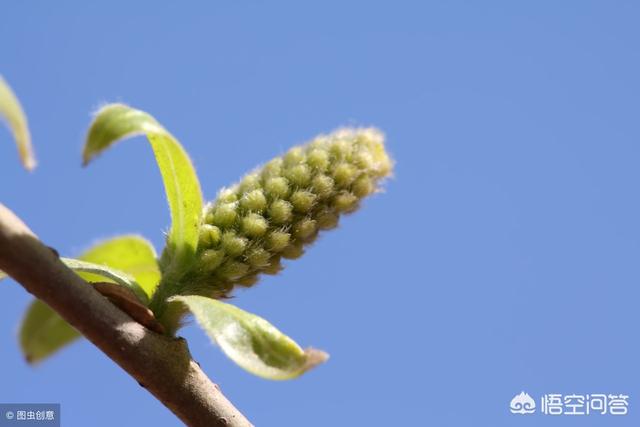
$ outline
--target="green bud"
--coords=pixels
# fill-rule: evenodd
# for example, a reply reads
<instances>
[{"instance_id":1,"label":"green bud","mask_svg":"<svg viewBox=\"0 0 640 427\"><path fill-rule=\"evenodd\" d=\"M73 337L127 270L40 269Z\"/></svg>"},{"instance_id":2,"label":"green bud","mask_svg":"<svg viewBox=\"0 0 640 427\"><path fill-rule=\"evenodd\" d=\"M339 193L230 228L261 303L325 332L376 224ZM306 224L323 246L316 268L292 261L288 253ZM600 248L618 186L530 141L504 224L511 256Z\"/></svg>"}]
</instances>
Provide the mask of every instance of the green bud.
<instances>
[{"instance_id":1,"label":"green bud","mask_svg":"<svg viewBox=\"0 0 640 427\"><path fill-rule=\"evenodd\" d=\"M320 171L325 171L328 167L330 162L328 151L318 148L311 150L308 155L307 162L309 166Z\"/></svg>"},{"instance_id":2,"label":"green bud","mask_svg":"<svg viewBox=\"0 0 640 427\"><path fill-rule=\"evenodd\" d=\"M268 197L272 199L280 199L288 196L290 190L288 182L286 178L282 177L273 177L265 180L265 192Z\"/></svg>"},{"instance_id":3,"label":"green bud","mask_svg":"<svg viewBox=\"0 0 640 427\"><path fill-rule=\"evenodd\" d=\"M277 253L281 251L286 247L287 247L290 241L291 235L288 233L281 231L273 231L268 235L266 240L267 244L266 248L272 252Z\"/></svg>"},{"instance_id":4,"label":"green bud","mask_svg":"<svg viewBox=\"0 0 640 427\"><path fill-rule=\"evenodd\" d=\"M268 225L266 220L260 215L255 213L251 213L242 219L242 230L245 235L249 237L254 238L262 236L267 230Z\"/></svg>"},{"instance_id":5,"label":"green bud","mask_svg":"<svg viewBox=\"0 0 640 427\"><path fill-rule=\"evenodd\" d=\"M355 181L352 186L352 191L355 196L359 198L362 198L372 193L375 189L375 184L373 183L371 178L364 174L357 179Z\"/></svg>"},{"instance_id":6,"label":"green bud","mask_svg":"<svg viewBox=\"0 0 640 427\"><path fill-rule=\"evenodd\" d=\"M351 145L346 141L341 139L337 139L329 144L329 151L333 158L337 160L344 160L348 159L351 153L352 149Z\"/></svg>"},{"instance_id":7,"label":"green bud","mask_svg":"<svg viewBox=\"0 0 640 427\"><path fill-rule=\"evenodd\" d=\"M305 240L314 235L317 230L316 220L309 218L304 218L294 225L293 230L294 236L296 239Z\"/></svg>"},{"instance_id":8,"label":"green bud","mask_svg":"<svg viewBox=\"0 0 640 427\"><path fill-rule=\"evenodd\" d=\"M356 209L359 200L354 194L347 191L343 191L334 196L332 206L339 212L347 213L351 212Z\"/></svg>"},{"instance_id":9,"label":"green bud","mask_svg":"<svg viewBox=\"0 0 640 427\"><path fill-rule=\"evenodd\" d=\"M264 166L261 172L262 178L265 180L271 177L279 177L282 175L283 163L283 158L275 158L264 165Z\"/></svg>"},{"instance_id":10,"label":"green bud","mask_svg":"<svg viewBox=\"0 0 640 427\"><path fill-rule=\"evenodd\" d=\"M236 281L243 278L248 272L250 267L245 263L233 261L223 263L217 271L218 275L225 280L232 281Z\"/></svg>"},{"instance_id":11,"label":"green bud","mask_svg":"<svg viewBox=\"0 0 640 427\"><path fill-rule=\"evenodd\" d=\"M306 213L310 211L314 204L315 200L317 196L313 193L309 191L302 190L298 190L292 194L290 200L293 206L295 211L302 213Z\"/></svg>"},{"instance_id":12,"label":"green bud","mask_svg":"<svg viewBox=\"0 0 640 427\"><path fill-rule=\"evenodd\" d=\"M238 201L238 196L232 189L228 188L223 188L219 193L216 203L220 204L225 203L233 203L237 201Z\"/></svg>"},{"instance_id":13,"label":"green bud","mask_svg":"<svg viewBox=\"0 0 640 427\"><path fill-rule=\"evenodd\" d=\"M285 154L284 159L284 165L288 167L297 165L303 162L305 156L303 147L293 147Z\"/></svg>"},{"instance_id":14,"label":"green bud","mask_svg":"<svg viewBox=\"0 0 640 427\"><path fill-rule=\"evenodd\" d=\"M275 224L284 224L289 223L292 217L292 213L293 207L291 203L285 200L279 199L281 200L275 200L270 207L268 213L272 222Z\"/></svg>"},{"instance_id":15,"label":"green bud","mask_svg":"<svg viewBox=\"0 0 640 427\"><path fill-rule=\"evenodd\" d=\"M238 187L241 193L247 193L260 187L260 175L253 173L245 176L241 182Z\"/></svg>"},{"instance_id":16,"label":"green bud","mask_svg":"<svg viewBox=\"0 0 640 427\"><path fill-rule=\"evenodd\" d=\"M208 271L212 271L216 269L222 262L225 255L224 251L220 250L207 249L202 252L200 256L201 265L204 269Z\"/></svg>"},{"instance_id":17,"label":"green bud","mask_svg":"<svg viewBox=\"0 0 640 427\"><path fill-rule=\"evenodd\" d=\"M311 179L311 173L310 169L307 165L303 164L299 164L290 168L286 170L286 178L294 185L300 187L304 187L308 185Z\"/></svg>"},{"instance_id":18,"label":"green bud","mask_svg":"<svg viewBox=\"0 0 640 427\"><path fill-rule=\"evenodd\" d=\"M317 224L319 229L324 230L329 230L337 227L339 221L339 217L337 213L332 209L326 208L318 213L317 218Z\"/></svg>"},{"instance_id":19,"label":"green bud","mask_svg":"<svg viewBox=\"0 0 640 427\"><path fill-rule=\"evenodd\" d=\"M294 259L301 256L308 245L315 241L319 231L335 228L341 215L352 212L358 208L362 198L377 191L380 180L391 173L392 163L384 148L383 136L375 129L344 129L315 138L311 143L293 148L245 177L236 185L220 192L216 201L207 205L204 212L205 220L201 228L198 250L199 263L189 277L194 277L194 291L203 292L219 297L224 296L236 285L249 286L255 282L260 274L275 274L282 269L281 258Z\"/></svg>"},{"instance_id":20,"label":"green bud","mask_svg":"<svg viewBox=\"0 0 640 427\"><path fill-rule=\"evenodd\" d=\"M264 248L257 247L251 249L247 252L246 259L249 264L253 267L258 268L266 267L269 263L269 260L272 254Z\"/></svg>"},{"instance_id":21,"label":"green bud","mask_svg":"<svg viewBox=\"0 0 640 427\"><path fill-rule=\"evenodd\" d=\"M333 174L334 181L339 188L345 188L349 186L357 176L357 171L355 167L347 163L341 163L335 167Z\"/></svg>"},{"instance_id":22,"label":"green bud","mask_svg":"<svg viewBox=\"0 0 640 427\"><path fill-rule=\"evenodd\" d=\"M241 255L244 251L247 245L247 239L242 237L237 236L234 231L223 232L221 243L222 247L226 253L230 256L237 256Z\"/></svg>"},{"instance_id":23,"label":"green bud","mask_svg":"<svg viewBox=\"0 0 640 427\"><path fill-rule=\"evenodd\" d=\"M206 223L201 226L199 233L199 245L202 247L211 247L217 245L221 237L221 233L219 228L215 226Z\"/></svg>"},{"instance_id":24,"label":"green bud","mask_svg":"<svg viewBox=\"0 0 640 427\"><path fill-rule=\"evenodd\" d=\"M223 203L213 209L212 215L207 215L206 218L211 219L210 223L217 226L221 228L225 228L229 227L233 225L235 221L237 216L235 203Z\"/></svg>"},{"instance_id":25,"label":"green bud","mask_svg":"<svg viewBox=\"0 0 640 427\"><path fill-rule=\"evenodd\" d=\"M240 200L240 205L245 209L251 211L260 212L264 210L267 206L267 202L262 189L256 189L244 194Z\"/></svg>"},{"instance_id":26,"label":"green bud","mask_svg":"<svg viewBox=\"0 0 640 427\"><path fill-rule=\"evenodd\" d=\"M258 274L251 274L240 278L234 283L240 286L246 287L250 287L257 283L259 279L259 278Z\"/></svg>"},{"instance_id":27,"label":"green bud","mask_svg":"<svg viewBox=\"0 0 640 427\"><path fill-rule=\"evenodd\" d=\"M282 257L288 259L292 260L301 257L304 253L304 248L302 243L293 243L286 247L281 253Z\"/></svg>"},{"instance_id":28,"label":"green bud","mask_svg":"<svg viewBox=\"0 0 640 427\"><path fill-rule=\"evenodd\" d=\"M332 178L328 176L324 175L319 175L313 178L311 186L314 193L318 195L319 198L326 198L330 196L333 192L334 188L334 182Z\"/></svg>"},{"instance_id":29,"label":"green bud","mask_svg":"<svg viewBox=\"0 0 640 427\"><path fill-rule=\"evenodd\" d=\"M280 255L275 257L271 257L270 264L262 269L261 268L261 273L267 274L270 275L275 275L282 271L284 267L283 267L280 259Z\"/></svg>"},{"instance_id":30,"label":"green bud","mask_svg":"<svg viewBox=\"0 0 640 427\"><path fill-rule=\"evenodd\" d=\"M352 157L353 164L358 168L362 170L368 170L372 168L374 164L373 156L369 152L365 151L357 151Z\"/></svg>"}]
</instances>

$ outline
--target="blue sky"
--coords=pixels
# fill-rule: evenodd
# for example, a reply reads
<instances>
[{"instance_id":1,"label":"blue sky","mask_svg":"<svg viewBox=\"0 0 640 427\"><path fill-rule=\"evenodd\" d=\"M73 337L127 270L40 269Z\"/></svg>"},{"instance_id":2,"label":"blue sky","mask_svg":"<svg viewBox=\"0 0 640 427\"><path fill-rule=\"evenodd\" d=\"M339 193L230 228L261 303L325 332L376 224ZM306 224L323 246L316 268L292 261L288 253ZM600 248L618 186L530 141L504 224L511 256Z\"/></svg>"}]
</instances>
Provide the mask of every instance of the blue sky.
<instances>
[{"instance_id":1,"label":"blue sky","mask_svg":"<svg viewBox=\"0 0 640 427\"><path fill-rule=\"evenodd\" d=\"M336 231L327 233L302 259L289 263L284 272L236 295L234 304L265 317L300 343L326 349L332 356L330 362L296 381L271 382L251 376L226 359L194 325L180 332L189 339L193 355L244 413L259 426L391 425L460 426L629 426L640 422L640 348L638 344L640 263L639 184L640 4L628 1L444 2L262 2L111 2L6 2L0 10L0 72L13 86L27 111L40 166L32 175L20 169L9 133L0 128L0 199L22 217L44 241L66 255L74 255L101 238L134 231L149 237L159 250L170 219L150 147L140 138L119 146L87 168L80 168L80 152L91 111L106 101L122 101L150 112L178 137L194 159L207 200L250 169L296 144L343 125L375 125L385 131L396 165L395 178ZM0 285L0 402L61 402L65 426L181 425L169 412L88 342L75 344L33 370L20 358L15 333L30 296L11 280ZM509 400L522 389L537 398L544 394L629 394L628 416L522 416L509 413Z\"/></svg>"}]
</instances>

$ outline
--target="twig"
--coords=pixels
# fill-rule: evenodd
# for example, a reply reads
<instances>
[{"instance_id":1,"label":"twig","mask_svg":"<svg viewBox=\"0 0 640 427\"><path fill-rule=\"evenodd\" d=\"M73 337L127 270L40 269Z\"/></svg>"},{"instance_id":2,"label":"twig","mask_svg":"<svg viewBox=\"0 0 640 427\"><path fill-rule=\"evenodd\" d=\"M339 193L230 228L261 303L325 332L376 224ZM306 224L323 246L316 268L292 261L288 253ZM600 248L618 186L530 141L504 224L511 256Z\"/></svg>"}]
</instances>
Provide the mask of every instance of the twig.
<instances>
[{"instance_id":1,"label":"twig","mask_svg":"<svg viewBox=\"0 0 640 427\"><path fill-rule=\"evenodd\" d=\"M16 280L29 292L49 305L115 362L189 426L251 426L250 422L223 395L218 386L211 381L191 357L185 340L181 338L172 338L152 332L133 320L64 265L53 251L42 243L24 223L4 205L0 204L0 268Z\"/></svg>"}]
</instances>

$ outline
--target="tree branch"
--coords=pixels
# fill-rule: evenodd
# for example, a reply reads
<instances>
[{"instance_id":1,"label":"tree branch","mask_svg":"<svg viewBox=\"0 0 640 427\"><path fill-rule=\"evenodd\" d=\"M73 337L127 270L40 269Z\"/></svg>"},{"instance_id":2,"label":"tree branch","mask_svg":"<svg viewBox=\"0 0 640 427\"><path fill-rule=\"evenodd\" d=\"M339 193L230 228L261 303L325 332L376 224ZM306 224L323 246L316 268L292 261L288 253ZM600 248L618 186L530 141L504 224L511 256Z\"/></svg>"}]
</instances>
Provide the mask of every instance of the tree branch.
<instances>
[{"instance_id":1,"label":"tree branch","mask_svg":"<svg viewBox=\"0 0 640 427\"><path fill-rule=\"evenodd\" d=\"M241 427L252 426L249 422L228 400L192 359L185 340L156 334L133 320L90 286L61 262L51 249L41 243L29 228L4 205L0 204L0 268L16 280L29 292L49 305L166 406L185 423L190 426L226 426Z\"/></svg>"}]
</instances>

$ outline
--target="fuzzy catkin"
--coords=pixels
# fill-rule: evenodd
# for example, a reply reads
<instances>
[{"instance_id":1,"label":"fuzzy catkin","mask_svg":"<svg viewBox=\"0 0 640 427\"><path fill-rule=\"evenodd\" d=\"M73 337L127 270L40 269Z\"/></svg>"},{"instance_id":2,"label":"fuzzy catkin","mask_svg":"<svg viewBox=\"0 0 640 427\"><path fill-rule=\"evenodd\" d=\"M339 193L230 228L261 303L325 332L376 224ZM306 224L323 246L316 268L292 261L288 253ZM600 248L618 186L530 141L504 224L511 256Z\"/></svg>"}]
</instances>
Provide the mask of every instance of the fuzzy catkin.
<instances>
[{"instance_id":1,"label":"fuzzy catkin","mask_svg":"<svg viewBox=\"0 0 640 427\"><path fill-rule=\"evenodd\" d=\"M308 144L292 148L281 157L277 157L244 177L238 184L221 190L217 199L205 206L198 247L198 259L191 276L191 291L218 298L225 297L236 285L250 286L256 283L259 273L274 274L281 270L281 258L294 259L302 255L305 248L315 240L319 231L336 227L340 216L355 211L364 197L376 191L380 180L391 173L392 162L385 150L383 136L377 129L342 129L328 135L319 136Z\"/></svg>"}]
</instances>

